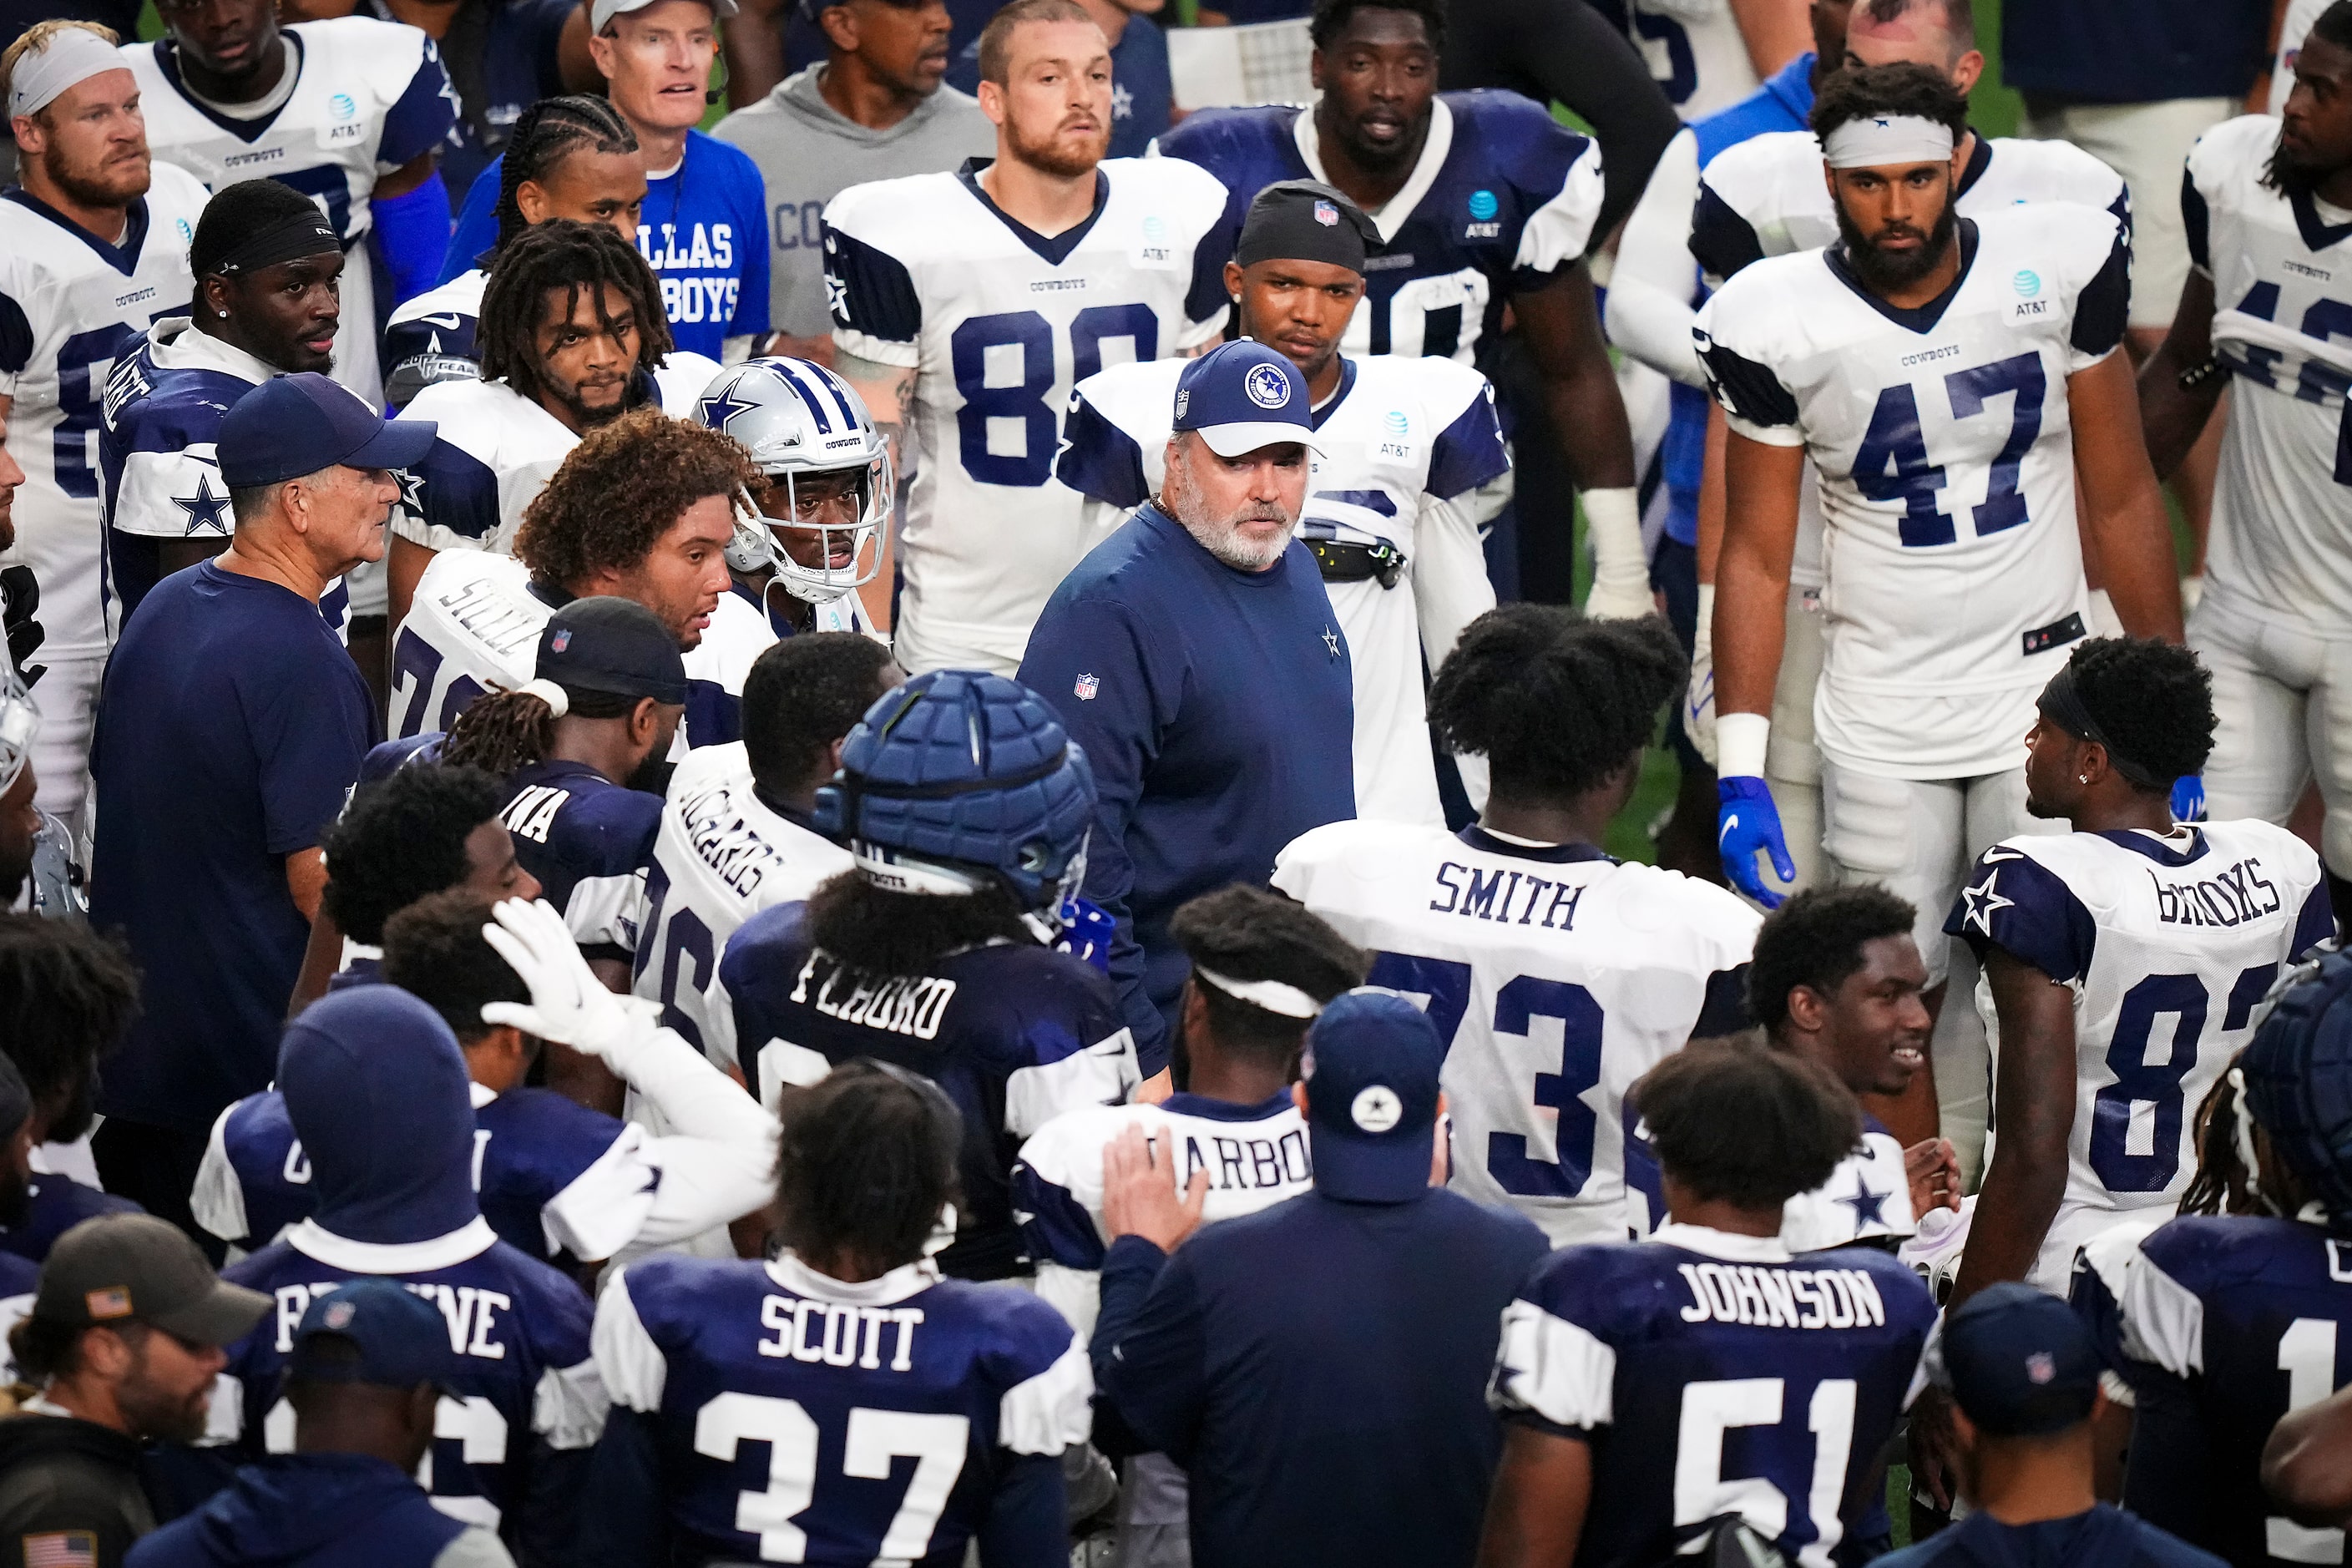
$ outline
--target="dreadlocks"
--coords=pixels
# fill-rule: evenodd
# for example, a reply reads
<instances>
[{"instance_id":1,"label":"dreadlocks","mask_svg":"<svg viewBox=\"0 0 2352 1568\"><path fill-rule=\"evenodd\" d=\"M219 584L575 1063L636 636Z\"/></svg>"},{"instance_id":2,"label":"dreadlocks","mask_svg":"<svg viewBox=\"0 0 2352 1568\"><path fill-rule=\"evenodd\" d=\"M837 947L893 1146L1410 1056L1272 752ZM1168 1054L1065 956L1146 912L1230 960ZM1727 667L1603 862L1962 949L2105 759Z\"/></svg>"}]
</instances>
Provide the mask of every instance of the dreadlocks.
<instances>
[{"instance_id":1,"label":"dreadlocks","mask_svg":"<svg viewBox=\"0 0 2352 1568\"><path fill-rule=\"evenodd\" d=\"M634 131L606 100L583 93L541 99L526 108L516 121L503 157L500 189L494 211L498 225L497 248L503 248L528 226L517 203L517 190L526 181L543 184L572 153L584 150L605 153L636 153L640 147Z\"/></svg>"},{"instance_id":2,"label":"dreadlocks","mask_svg":"<svg viewBox=\"0 0 2352 1568\"><path fill-rule=\"evenodd\" d=\"M635 247L609 227L565 219L553 219L524 229L500 247L489 272L479 313L477 342L481 378L501 380L528 398L539 395L541 363L535 337L551 291L566 290L562 314L568 319L584 288L600 302L604 289L615 289L629 304L638 333L637 364L648 374L674 347L653 272Z\"/></svg>"},{"instance_id":3,"label":"dreadlocks","mask_svg":"<svg viewBox=\"0 0 2352 1568\"><path fill-rule=\"evenodd\" d=\"M472 702L455 720L441 749L440 761L446 765L477 766L502 779L546 759L554 737L555 715L545 699L522 689L496 689ZM626 717L635 708L635 700L625 696L565 687L570 713L582 718L608 719Z\"/></svg>"}]
</instances>

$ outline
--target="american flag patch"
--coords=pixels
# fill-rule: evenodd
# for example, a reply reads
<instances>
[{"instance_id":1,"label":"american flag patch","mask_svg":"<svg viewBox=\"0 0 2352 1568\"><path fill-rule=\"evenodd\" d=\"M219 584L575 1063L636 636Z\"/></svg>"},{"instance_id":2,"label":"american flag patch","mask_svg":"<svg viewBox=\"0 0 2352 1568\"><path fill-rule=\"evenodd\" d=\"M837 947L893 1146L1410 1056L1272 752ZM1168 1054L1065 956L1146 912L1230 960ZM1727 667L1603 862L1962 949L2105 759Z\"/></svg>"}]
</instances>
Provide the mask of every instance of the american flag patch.
<instances>
[{"instance_id":1,"label":"american flag patch","mask_svg":"<svg viewBox=\"0 0 2352 1568\"><path fill-rule=\"evenodd\" d=\"M25 1568L96 1568L98 1556L95 1533L84 1530L23 1535L20 1542Z\"/></svg>"},{"instance_id":2,"label":"american flag patch","mask_svg":"<svg viewBox=\"0 0 2352 1568\"><path fill-rule=\"evenodd\" d=\"M94 1321L107 1321L129 1316L132 1310L131 1296L128 1287L115 1287L88 1291L85 1298L87 1313Z\"/></svg>"},{"instance_id":3,"label":"american flag patch","mask_svg":"<svg viewBox=\"0 0 2352 1568\"><path fill-rule=\"evenodd\" d=\"M1099 685L1097 676L1089 673L1079 675L1075 681L1074 689L1076 697L1081 700L1092 700L1098 694Z\"/></svg>"}]
</instances>

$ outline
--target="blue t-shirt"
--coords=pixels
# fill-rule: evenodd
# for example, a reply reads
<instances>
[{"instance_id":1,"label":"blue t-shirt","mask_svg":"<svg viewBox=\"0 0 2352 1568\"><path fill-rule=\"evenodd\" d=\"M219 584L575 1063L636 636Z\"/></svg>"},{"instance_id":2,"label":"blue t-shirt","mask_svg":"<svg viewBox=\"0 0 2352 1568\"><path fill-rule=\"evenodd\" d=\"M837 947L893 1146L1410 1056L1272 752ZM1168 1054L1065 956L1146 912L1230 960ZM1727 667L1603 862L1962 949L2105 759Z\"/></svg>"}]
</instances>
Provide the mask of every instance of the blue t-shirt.
<instances>
[{"instance_id":1,"label":"blue t-shirt","mask_svg":"<svg viewBox=\"0 0 2352 1568\"><path fill-rule=\"evenodd\" d=\"M346 803L377 726L367 684L311 603L283 586L206 562L164 579L131 618L106 669L92 752L98 825L92 879L92 923L122 928L142 976L142 1014L105 1070L100 1106L107 1114L203 1133L226 1105L270 1083L282 1021L310 931L287 885L286 857L314 847Z\"/></svg>"},{"instance_id":2,"label":"blue t-shirt","mask_svg":"<svg viewBox=\"0 0 2352 1568\"><path fill-rule=\"evenodd\" d=\"M2223 1568L2222 1560L2190 1546L2147 1522L2105 1502L2082 1514L2018 1525L2004 1524L1980 1510L1927 1541L1875 1560L1877 1568L1927 1568L1947 1563L1969 1568L2050 1568L2054 1565L2107 1568Z\"/></svg>"},{"instance_id":3,"label":"blue t-shirt","mask_svg":"<svg viewBox=\"0 0 2352 1568\"><path fill-rule=\"evenodd\" d=\"M2267 0L2141 0L2120 5L2110 0L2034 0L2031 5L2011 5L2001 16L2000 67L2004 85L2018 91L2085 102L2134 103L2205 97L2242 98L2263 69L2272 6Z\"/></svg>"},{"instance_id":4,"label":"blue t-shirt","mask_svg":"<svg viewBox=\"0 0 2352 1568\"><path fill-rule=\"evenodd\" d=\"M664 307L677 348L719 360L726 337L769 331L770 294L765 185L749 154L697 131L688 131L684 160L671 174L649 181L636 237L637 247L659 279ZM498 240L496 208L503 157L488 163L467 195L438 280L446 282L472 268Z\"/></svg>"},{"instance_id":5,"label":"blue t-shirt","mask_svg":"<svg viewBox=\"0 0 2352 1568\"><path fill-rule=\"evenodd\" d=\"M1160 26L1144 16L1130 16L1112 50L1113 110L1108 158L1145 156L1153 139L1169 130L1172 121L1172 81L1167 38ZM976 97L980 78L978 37L976 34L957 56L947 74L945 84Z\"/></svg>"}]
</instances>

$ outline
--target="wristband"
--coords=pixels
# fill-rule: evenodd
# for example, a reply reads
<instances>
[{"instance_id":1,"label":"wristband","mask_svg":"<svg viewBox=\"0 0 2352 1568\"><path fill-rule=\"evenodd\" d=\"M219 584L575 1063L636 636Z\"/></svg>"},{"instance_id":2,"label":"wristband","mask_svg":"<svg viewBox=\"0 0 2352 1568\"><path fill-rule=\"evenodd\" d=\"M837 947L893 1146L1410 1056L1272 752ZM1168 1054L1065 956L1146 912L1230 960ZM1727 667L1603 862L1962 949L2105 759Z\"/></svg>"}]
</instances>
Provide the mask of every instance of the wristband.
<instances>
[{"instance_id":1,"label":"wristband","mask_svg":"<svg viewBox=\"0 0 2352 1568\"><path fill-rule=\"evenodd\" d=\"M1770 729L1769 716L1757 713L1718 711L1716 722L1718 778L1763 777Z\"/></svg>"}]
</instances>

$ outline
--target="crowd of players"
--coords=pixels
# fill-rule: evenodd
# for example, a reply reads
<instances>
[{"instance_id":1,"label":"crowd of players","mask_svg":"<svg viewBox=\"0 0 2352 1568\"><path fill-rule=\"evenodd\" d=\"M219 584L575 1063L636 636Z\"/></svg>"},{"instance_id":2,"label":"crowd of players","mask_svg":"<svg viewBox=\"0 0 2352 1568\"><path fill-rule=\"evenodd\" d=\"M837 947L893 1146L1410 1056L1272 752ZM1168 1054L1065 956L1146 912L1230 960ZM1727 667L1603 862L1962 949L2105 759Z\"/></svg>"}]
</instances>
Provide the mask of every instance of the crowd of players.
<instances>
[{"instance_id":1,"label":"crowd of players","mask_svg":"<svg viewBox=\"0 0 2352 1568\"><path fill-rule=\"evenodd\" d=\"M2212 115L2168 152L1979 135L1966 100L1984 67L1968 0L1635 5L1688 127L1630 172L1515 90L1453 91L1442 0L1318 0L1313 104L1171 113L1145 55L1156 25L1092 0L1013 0L949 63L944 5L808 0L827 61L762 101L840 142L806 201L782 120L696 132L731 0L599 0L546 10L540 89L481 79L481 38L242 0L164 0L157 43L50 19L0 55L19 176L0 210L0 1305L18 1385L0 1426L0 1564L743 1563L1654 1564L1698 1552L1825 1567L1908 1551L1991 1563L2341 1563L2352 1498L2352 711L2341 699L2352 587L2352 0L2287 6L2272 114ZM1685 786L1659 868L1605 853L1664 711ZM2212 460L2209 555L2182 578L2159 486ZM1573 494L1593 559L1581 611L1540 599ZM906 132L860 139L855 98Z\"/></svg>"}]
</instances>

